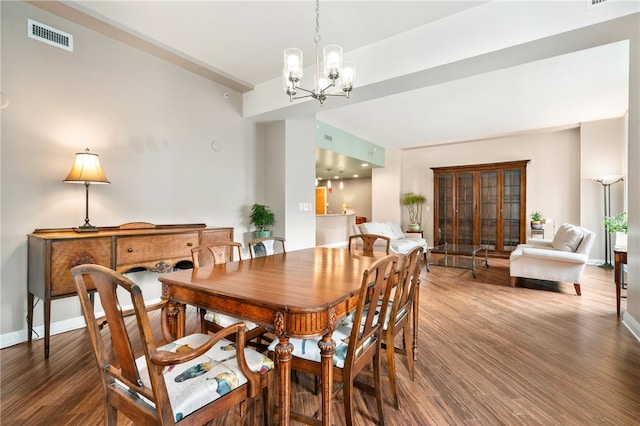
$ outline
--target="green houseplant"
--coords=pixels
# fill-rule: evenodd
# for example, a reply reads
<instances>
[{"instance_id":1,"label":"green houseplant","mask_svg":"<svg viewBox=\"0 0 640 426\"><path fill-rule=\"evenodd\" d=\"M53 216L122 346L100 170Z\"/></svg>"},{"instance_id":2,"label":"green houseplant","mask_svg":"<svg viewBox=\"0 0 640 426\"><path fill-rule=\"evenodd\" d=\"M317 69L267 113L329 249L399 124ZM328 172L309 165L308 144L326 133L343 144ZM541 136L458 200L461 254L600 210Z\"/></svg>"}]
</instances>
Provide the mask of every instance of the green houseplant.
<instances>
[{"instance_id":1,"label":"green houseplant","mask_svg":"<svg viewBox=\"0 0 640 426\"><path fill-rule=\"evenodd\" d=\"M619 232L627 235L628 229L628 221L627 212L623 211L615 216L604 216L603 221L606 231L609 233L615 233Z\"/></svg>"},{"instance_id":2,"label":"green houseplant","mask_svg":"<svg viewBox=\"0 0 640 426\"><path fill-rule=\"evenodd\" d=\"M610 234L615 234L615 246L620 247L626 247L627 245L628 221L627 212L624 211L612 217L608 216L603 217L603 221L605 228L606 232Z\"/></svg>"},{"instance_id":3,"label":"green houseplant","mask_svg":"<svg viewBox=\"0 0 640 426\"><path fill-rule=\"evenodd\" d=\"M254 225L257 229L255 233L256 238L262 237L270 235L270 231L265 229L265 227L273 225L275 222L275 218L274 213L270 210L269 206L264 205L260 204L254 204L251 209L250 219L250 223Z\"/></svg>"},{"instance_id":4,"label":"green houseplant","mask_svg":"<svg viewBox=\"0 0 640 426\"><path fill-rule=\"evenodd\" d=\"M532 229L542 229L543 227L543 220L544 220L542 212L538 211L535 211L531 213L531 225Z\"/></svg>"},{"instance_id":5,"label":"green houseplant","mask_svg":"<svg viewBox=\"0 0 640 426\"><path fill-rule=\"evenodd\" d=\"M422 212L422 205L425 203L426 199L423 195L412 193L407 193L403 195L403 196L401 201L402 205L406 206L409 214L409 230L416 231L420 231Z\"/></svg>"}]
</instances>

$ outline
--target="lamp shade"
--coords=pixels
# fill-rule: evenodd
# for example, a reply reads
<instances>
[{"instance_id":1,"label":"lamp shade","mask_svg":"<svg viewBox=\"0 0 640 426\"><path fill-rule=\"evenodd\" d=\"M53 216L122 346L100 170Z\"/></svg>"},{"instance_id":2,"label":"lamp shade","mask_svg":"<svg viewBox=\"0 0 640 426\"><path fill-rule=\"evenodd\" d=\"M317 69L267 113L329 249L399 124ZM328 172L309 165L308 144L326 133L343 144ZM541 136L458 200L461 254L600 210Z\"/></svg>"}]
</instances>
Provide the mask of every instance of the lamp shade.
<instances>
[{"instance_id":1,"label":"lamp shade","mask_svg":"<svg viewBox=\"0 0 640 426\"><path fill-rule=\"evenodd\" d=\"M106 177L101 166L98 155L94 153L90 153L88 149L84 152L76 153L75 161L70 172L64 181L66 183L78 183L109 184L110 182Z\"/></svg>"},{"instance_id":2,"label":"lamp shade","mask_svg":"<svg viewBox=\"0 0 640 426\"><path fill-rule=\"evenodd\" d=\"M594 181L603 185L611 185L623 180L624 175L603 175L605 176L601 176L594 178Z\"/></svg>"}]
</instances>

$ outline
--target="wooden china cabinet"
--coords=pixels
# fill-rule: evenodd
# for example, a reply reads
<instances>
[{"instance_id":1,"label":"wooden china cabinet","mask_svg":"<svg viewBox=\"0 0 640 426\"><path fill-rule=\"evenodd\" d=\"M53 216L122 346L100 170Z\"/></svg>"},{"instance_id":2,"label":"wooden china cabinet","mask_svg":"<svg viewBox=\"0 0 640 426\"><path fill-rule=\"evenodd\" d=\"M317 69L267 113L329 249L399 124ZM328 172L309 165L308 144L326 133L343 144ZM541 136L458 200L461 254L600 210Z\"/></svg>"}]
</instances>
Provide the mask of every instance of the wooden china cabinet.
<instances>
[{"instance_id":1,"label":"wooden china cabinet","mask_svg":"<svg viewBox=\"0 0 640 426\"><path fill-rule=\"evenodd\" d=\"M436 246L443 244L487 245L489 250L493 255L506 257L519 243L524 241L526 236L526 166L530 160L519 161L433 168L434 176L434 238Z\"/></svg>"}]
</instances>

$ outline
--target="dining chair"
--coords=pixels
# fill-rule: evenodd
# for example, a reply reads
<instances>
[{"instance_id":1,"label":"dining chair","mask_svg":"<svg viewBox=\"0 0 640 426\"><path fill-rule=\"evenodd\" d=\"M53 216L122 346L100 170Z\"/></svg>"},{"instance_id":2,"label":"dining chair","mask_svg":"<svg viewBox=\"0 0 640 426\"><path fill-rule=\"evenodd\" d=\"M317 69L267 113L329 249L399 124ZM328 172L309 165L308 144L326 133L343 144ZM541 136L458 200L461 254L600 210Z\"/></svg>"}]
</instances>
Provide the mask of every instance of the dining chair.
<instances>
[{"instance_id":1,"label":"dining chair","mask_svg":"<svg viewBox=\"0 0 640 426\"><path fill-rule=\"evenodd\" d=\"M277 246L279 242L281 253L286 253L285 242L285 238L276 236L268 236L254 239L249 242L249 250L251 258L272 255L277 252Z\"/></svg>"},{"instance_id":2,"label":"dining chair","mask_svg":"<svg viewBox=\"0 0 640 426\"><path fill-rule=\"evenodd\" d=\"M357 244L357 240L362 240L362 251L364 255L373 255L374 250L374 246L377 240L381 240L384 244L385 250L384 250L387 255L389 254L390 246L390 238L382 235L362 233L360 234L349 235L348 245L349 251L352 252L355 250L358 250Z\"/></svg>"},{"instance_id":3,"label":"dining chair","mask_svg":"<svg viewBox=\"0 0 640 426\"><path fill-rule=\"evenodd\" d=\"M400 277L396 286L390 290L393 294L388 300L389 305L382 332L382 347L386 351L391 389L395 408L399 410L399 403L396 385L395 354L401 354L406 358L410 379L414 382L414 361L413 354L409 348L412 344L411 324L410 320L411 314L418 315L415 311L420 308L416 304L416 295L419 285L419 278L424 248L418 245L403 256L400 271ZM402 347L397 347L395 343L396 336L402 333Z\"/></svg>"},{"instance_id":4,"label":"dining chair","mask_svg":"<svg viewBox=\"0 0 640 426\"><path fill-rule=\"evenodd\" d=\"M231 260L231 257L235 251L239 261L241 258L242 243L231 241L216 241L201 245L191 248L193 267L196 268L211 265L211 264L224 263Z\"/></svg>"},{"instance_id":5,"label":"dining chair","mask_svg":"<svg viewBox=\"0 0 640 426\"><path fill-rule=\"evenodd\" d=\"M224 411L249 399L256 399L262 392L265 424L271 424L272 398L270 391L275 384L273 362L259 352L245 347L244 324L238 323L228 327L213 335L197 333L172 341L166 319L161 322L162 335L169 343L157 346L139 287L122 274L99 265L85 264L72 268L71 272L78 294L103 386L105 408L104 425L117 425L118 412L124 414L137 424L188 425L201 425L207 423ZM88 290L96 288L107 322L108 332L99 330ZM131 303L135 311L136 328L127 327L120 307L126 303ZM237 335L235 344L226 338L233 334ZM143 356L135 357L140 352Z\"/></svg>"},{"instance_id":6,"label":"dining chair","mask_svg":"<svg viewBox=\"0 0 640 426\"><path fill-rule=\"evenodd\" d=\"M235 323L242 322L246 323L245 337L246 341L251 343L256 339L256 346L260 348L264 348L261 341L262 335L267 332L266 328L258 324L216 311L200 309L201 329L202 333L212 332L215 333ZM192 261L195 268L206 266L210 264L216 265L226 263L231 260L229 257L235 247L237 252L238 260L242 260L241 252L242 244L238 242L224 241L218 241L192 248Z\"/></svg>"},{"instance_id":7,"label":"dining chair","mask_svg":"<svg viewBox=\"0 0 640 426\"><path fill-rule=\"evenodd\" d=\"M388 255L377 260L367 269L363 271L357 305L352 321L340 322L333 333L333 338L336 344L333 360L333 379L340 384L334 389L332 398L342 389L346 421L347 426L353 425L354 404L353 399L354 381L356 377L364 368L373 363L374 390L377 406L379 424L385 424L381 392L380 357L383 322L387 315L390 293L386 288L394 284L398 259L397 255ZM290 338L289 342L293 345L291 364L291 370L321 376L321 356L318 344L322 338L304 339ZM318 410L310 417L293 412L290 418L303 421L315 421L320 411ZM368 309L369 306L375 306L380 299L380 311ZM270 352L274 352L277 341L273 341L269 348Z\"/></svg>"}]
</instances>

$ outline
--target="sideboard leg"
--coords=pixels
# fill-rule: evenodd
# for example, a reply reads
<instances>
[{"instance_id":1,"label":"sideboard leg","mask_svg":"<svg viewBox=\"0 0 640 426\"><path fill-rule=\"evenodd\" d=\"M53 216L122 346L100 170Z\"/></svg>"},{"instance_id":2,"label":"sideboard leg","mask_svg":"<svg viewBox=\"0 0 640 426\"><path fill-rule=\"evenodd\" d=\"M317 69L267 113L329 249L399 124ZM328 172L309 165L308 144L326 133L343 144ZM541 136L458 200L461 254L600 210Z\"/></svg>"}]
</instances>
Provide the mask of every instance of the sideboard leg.
<instances>
[{"instance_id":1,"label":"sideboard leg","mask_svg":"<svg viewBox=\"0 0 640 426\"><path fill-rule=\"evenodd\" d=\"M45 359L49 359L50 337L51 302L51 298L45 298L44 303L44 325L45 329L44 334L45 332L44 341L44 355Z\"/></svg>"},{"instance_id":2,"label":"sideboard leg","mask_svg":"<svg viewBox=\"0 0 640 426\"><path fill-rule=\"evenodd\" d=\"M33 312L34 294L30 292L28 292L28 300L27 323L27 331L28 343L31 343L32 339L33 329Z\"/></svg>"}]
</instances>

